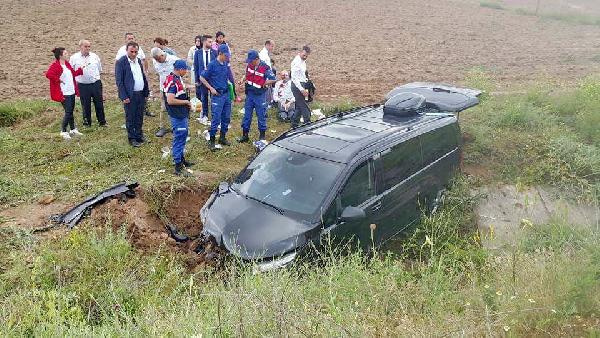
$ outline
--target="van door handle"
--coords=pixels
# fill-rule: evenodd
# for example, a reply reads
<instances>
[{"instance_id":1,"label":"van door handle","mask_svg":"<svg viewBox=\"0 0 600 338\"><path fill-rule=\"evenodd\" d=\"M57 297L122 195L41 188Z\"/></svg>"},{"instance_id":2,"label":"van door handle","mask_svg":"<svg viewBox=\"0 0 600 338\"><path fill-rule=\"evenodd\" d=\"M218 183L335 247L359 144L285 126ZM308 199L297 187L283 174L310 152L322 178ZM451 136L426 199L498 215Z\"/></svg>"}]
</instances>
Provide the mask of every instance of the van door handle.
<instances>
[{"instance_id":1,"label":"van door handle","mask_svg":"<svg viewBox=\"0 0 600 338\"><path fill-rule=\"evenodd\" d=\"M371 210L374 211L376 211L380 209L382 205L382 201L380 200L373 206L372 206Z\"/></svg>"}]
</instances>

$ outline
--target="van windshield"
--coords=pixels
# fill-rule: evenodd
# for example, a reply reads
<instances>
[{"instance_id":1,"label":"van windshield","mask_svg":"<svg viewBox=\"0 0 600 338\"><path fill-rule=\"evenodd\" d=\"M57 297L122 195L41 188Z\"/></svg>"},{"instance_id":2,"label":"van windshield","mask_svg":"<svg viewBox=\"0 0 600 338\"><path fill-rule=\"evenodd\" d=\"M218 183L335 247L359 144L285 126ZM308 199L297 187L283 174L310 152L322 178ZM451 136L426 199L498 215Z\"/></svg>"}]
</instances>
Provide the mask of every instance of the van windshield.
<instances>
[{"instance_id":1,"label":"van windshield","mask_svg":"<svg viewBox=\"0 0 600 338\"><path fill-rule=\"evenodd\" d=\"M275 145L267 147L241 172L232 185L233 189L239 193L262 203L270 205L283 212L290 211L305 215L312 215L317 211L324 199L331 190L336 178L343 168L341 164L319 159L284 149Z\"/></svg>"}]
</instances>

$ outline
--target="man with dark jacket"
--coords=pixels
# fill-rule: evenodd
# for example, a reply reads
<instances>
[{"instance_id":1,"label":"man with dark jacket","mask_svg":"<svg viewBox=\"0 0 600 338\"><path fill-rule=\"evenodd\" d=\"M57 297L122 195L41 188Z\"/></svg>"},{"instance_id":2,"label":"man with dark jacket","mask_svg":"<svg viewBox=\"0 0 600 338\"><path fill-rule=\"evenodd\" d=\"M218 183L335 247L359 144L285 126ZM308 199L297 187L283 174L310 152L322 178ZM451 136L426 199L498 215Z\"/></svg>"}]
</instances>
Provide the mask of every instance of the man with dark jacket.
<instances>
[{"instance_id":1,"label":"man with dark jacket","mask_svg":"<svg viewBox=\"0 0 600 338\"><path fill-rule=\"evenodd\" d=\"M129 142L133 147L138 147L145 142L142 129L145 101L149 94L148 82L143 69L143 65L141 61L137 56L139 45L135 42L129 42L126 46L126 55L121 57L116 63L115 75L119 98L123 103L126 116L126 125Z\"/></svg>"},{"instance_id":2,"label":"man with dark jacket","mask_svg":"<svg viewBox=\"0 0 600 338\"><path fill-rule=\"evenodd\" d=\"M196 97L202 101L202 115L196 120L205 125L209 124L208 118L209 110L208 112L209 106L208 99L210 94L208 88L198 79L203 71L207 70L209 64L217 58L217 53L211 48L212 42L212 37L209 35L203 35L201 38L202 47L196 50L194 56L194 75L196 87Z\"/></svg>"}]
</instances>

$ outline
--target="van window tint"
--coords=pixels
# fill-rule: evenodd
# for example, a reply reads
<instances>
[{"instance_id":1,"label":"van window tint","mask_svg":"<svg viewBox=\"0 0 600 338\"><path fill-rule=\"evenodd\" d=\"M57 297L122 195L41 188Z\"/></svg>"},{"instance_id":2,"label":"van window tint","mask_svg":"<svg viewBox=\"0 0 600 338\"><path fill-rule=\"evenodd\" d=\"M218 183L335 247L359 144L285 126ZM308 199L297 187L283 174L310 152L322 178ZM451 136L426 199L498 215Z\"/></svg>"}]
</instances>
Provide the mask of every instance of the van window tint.
<instances>
[{"instance_id":1,"label":"van window tint","mask_svg":"<svg viewBox=\"0 0 600 338\"><path fill-rule=\"evenodd\" d=\"M371 162L367 161L356 169L347 181L340 195L341 199L341 205L342 209L348 206L357 206L373 196L374 188L373 172Z\"/></svg>"},{"instance_id":2,"label":"van window tint","mask_svg":"<svg viewBox=\"0 0 600 338\"><path fill-rule=\"evenodd\" d=\"M451 124L424 134L420 136L423 155L423 159L424 165L428 165L454 149L458 146L458 132L456 124Z\"/></svg>"},{"instance_id":3,"label":"van window tint","mask_svg":"<svg viewBox=\"0 0 600 338\"><path fill-rule=\"evenodd\" d=\"M383 167L383 179L384 191L399 183L417 171L421 168L421 152L419 142L417 138L413 138L397 145L391 148L388 152L384 152L381 158Z\"/></svg>"}]
</instances>

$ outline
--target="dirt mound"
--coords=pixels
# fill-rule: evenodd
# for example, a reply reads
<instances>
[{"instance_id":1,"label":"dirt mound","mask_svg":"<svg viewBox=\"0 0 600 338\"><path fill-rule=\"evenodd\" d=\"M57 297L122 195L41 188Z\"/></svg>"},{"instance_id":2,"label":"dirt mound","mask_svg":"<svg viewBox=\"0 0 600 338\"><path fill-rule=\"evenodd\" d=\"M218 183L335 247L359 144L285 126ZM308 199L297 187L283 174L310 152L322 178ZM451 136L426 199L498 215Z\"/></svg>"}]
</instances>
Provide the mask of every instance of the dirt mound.
<instances>
[{"instance_id":1,"label":"dirt mound","mask_svg":"<svg viewBox=\"0 0 600 338\"><path fill-rule=\"evenodd\" d=\"M136 189L136 197L128 199L112 199L94 208L85 222L77 226L86 227L111 226L113 230L118 231L124 229L130 242L134 248L146 253L153 253L159 250L166 250L182 255L189 268L206 265L206 253L199 254L195 251L200 243L197 239L203 229L199 216L199 210L210 195L210 190L204 187L199 188L189 188L172 192L165 187L163 196L164 200L155 201L141 188ZM179 234L189 239L179 242L172 237L168 227L169 225L176 230Z\"/></svg>"}]
</instances>

